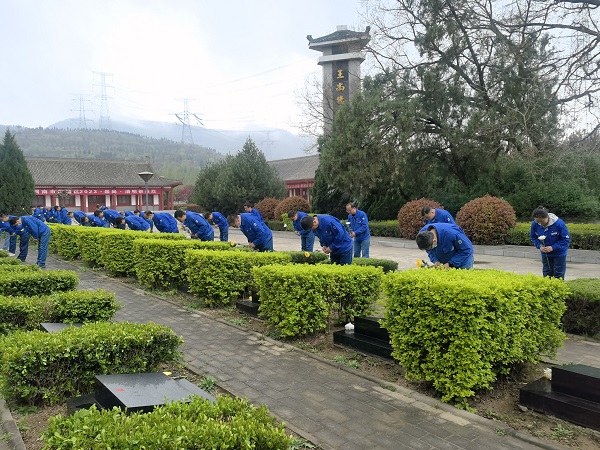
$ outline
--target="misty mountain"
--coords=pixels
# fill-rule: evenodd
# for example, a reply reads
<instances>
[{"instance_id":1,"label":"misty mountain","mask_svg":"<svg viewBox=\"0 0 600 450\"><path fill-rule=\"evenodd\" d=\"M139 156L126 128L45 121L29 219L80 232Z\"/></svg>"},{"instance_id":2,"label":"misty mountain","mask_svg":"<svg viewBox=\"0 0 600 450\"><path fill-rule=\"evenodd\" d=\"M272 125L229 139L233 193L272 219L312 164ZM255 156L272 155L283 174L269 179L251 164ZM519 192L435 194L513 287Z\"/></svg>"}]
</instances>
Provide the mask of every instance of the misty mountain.
<instances>
[{"instance_id":1,"label":"misty mountain","mask_svg":"<svg viewBox=\"0 0 600 450\"><path fill-rule=\"evenodd\" d=\"M315 139L311 137L299 136L286 130L278 129L253 130L247 131L210 129L199 126L190 126L193 143L199 146L212 149L221 154L234 154L240 151L248 136L254 141L259 149L264 153L267 160L287 159L306 155L305 151L315 146ZM179 143L183 141L190 144L189 132L186 128L186 133L183 137L183 125L174 123L147 121L137 121L133 120L121 121L112 120L112 130L129 133L156 139L167 139ZM51 125L50 128L69 129L76 129L80 123L77 119L68 119Z\"/></svg>"}]
</instances>

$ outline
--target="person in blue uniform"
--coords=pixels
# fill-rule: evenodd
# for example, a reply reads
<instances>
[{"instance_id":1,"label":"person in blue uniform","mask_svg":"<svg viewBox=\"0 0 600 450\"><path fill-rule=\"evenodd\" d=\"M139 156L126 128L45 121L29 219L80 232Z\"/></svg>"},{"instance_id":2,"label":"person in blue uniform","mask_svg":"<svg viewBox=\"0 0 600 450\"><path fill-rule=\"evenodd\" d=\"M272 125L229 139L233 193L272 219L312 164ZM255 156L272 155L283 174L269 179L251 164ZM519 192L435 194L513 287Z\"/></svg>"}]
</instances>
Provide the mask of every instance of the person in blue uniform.
<instances>
[{"instance_id":1,"label":"person in blue uniform","mask_svg":"<svg viewBox=\"0 0 600 450\"><path fill-rule=\"evenodd\" d=\"M351 203L346 204L346 211L348 214L348 221L350 224L350 235L354 240L353 249L354 247L354 252L353 256L356 258L360 257L369 258L370 238L370 232L367 214L363 211L358 209Z\"/></svg>"},{"instance_id":2,"label":"person in blue uniform","mask_svg":"<svg viewBox=\"0 0 600 450\"><path fill-rule=\"evenodd\" d=\"M307 216L301 219L301 225L304 230L312 230L317 238L319 239L322 251L330 256L330 263L334 264L347 265L352 263L353 245L352 239L343 224L335 217L328 215L316 215L314 216Z\"/></svg>"},{"instance_id":3,"label":"person in blue uniform","mask_svg":"<svg viewBox=\"0 0 600 450\"><path fill-rule=\"evenodd\" d=\"M9 252L9 256L14 257L16 252L17 235L13 232L9 222L11 218L15 218L18 216L9 215L3 212L0 216L0 231L6 234L5 240L2 249Z\"/></svg>"},{"instance_id":4,"label":"person in blue uniform","mask_svg":"<svg viewBox=\"0 0 600 450\"><path fill-rule=\"evenodd\" d=\"M106 209L102 210L102 215L106 221L114 227L117 228L116 219L123 218L123 215L119 212L118 211L106 208Z\"/></svg>"},{"instance_id":5,"label":"person in blue uniform","mask_svg":"<svg viewBox=\"0 0 600 450\"><path fill-rule=\"evenodd\" d=\"M150 227L149 223L143 218L133 214L129 214L131 215L126 215L124 219L126 223L130 230L141 231L149 231Z\"/></svg>"},{"instance_id":6,"label":"person in blue uniform","mask_svg":"<svg viewBox=\"0 0 600 450\"><path fill-rule=\"evenodd\" d=\"M288 216L292 221L294 230L296 235L301 237L301 250L311 252L314 250L314 234L312 229L308 230L304 230L301 225L301 220L309 215L305 213L300 211L288 211Z\"/></svg>"},{"instance_id":7,"label":"person in blue uniform","mask_svg":"<svg viewBox=\"0 0 600 450\"><path fill-rule=\"evenodd\" d=\"M38 205L33 211L32 215L38 219L40 220L44 220L44 206L42 205Z\"/></svg>"},{"instance_id":8,"label":"person in blue uniform","mask_svg":"<svg viewBox=\"0 0 600 450\"><path fill-rule=\"evenodd\" d=\"M41 268L45 268L51 232L50 228L42 221L30 215L27 216L15 217L9 221L14 232L21 235L22 249L19 253L24 253L22 261L25 261L27 255L29 239L29 235L38 241L38 255L36 264ZM20 254L18 259L22 259Z\"/></svg>"},{"instance_id":9,"label":"person in blue uniform","mask_svg":"<svg viewBox=\"0 0 600 450\"><path fill-rule=\"evenodd\" d=\"M124 217L120 216L122 217L119 217L115 218L114 228L123 230L127 230L127 226Z\"/></svg>"},{"instance_id":10,"label":"person in blue uniform","mask_svg":"<svg viewBox=\"0 0 600 450\"><path fill-rule=\"evenodd\" d=\"M179 233L179 228L178 222L170 213L154 213L153 211L147 210L144 214L145 219L152 222L159 232L164 233Z\"/></svg>"},{"instance_id":11,"label":"person in blue uniform","mask_svg":"<svg viewBox=\"0 0 600 450\"><path fill-rule=\"evenodd\" d=\"M264 223L264 219L261 214L258 210L254 208L252 204L247 202L243 206L243 208L246 213L249 213L253 214L258 218Z\"/></svg>"},{"instance_id":12,"label":"person in blue uniform","mask_svg":"<svg viewBox=\"0 0 600 450\"><path fill-rule=\"evenodd\" d=\"M104 211L101 209L96 209L93 214L94 218L90 216L90 221L92 224L92 226L109 228L111 225L109 221L104 217Z\"/></svg>"},{"instance_id":13,"label":"person in blue uniform","mask_svg":"<svg viewBox=\"0 0 600 450\"><path fill-rule=\"evenodd\" d=\"M426 251L431 261L435 267L443 266L446 269L452 268L469 269L473 268L474 260L474 252L472 244L462 229L458 226L454 224L442 223L436 223L427 225L421 229L416 238L416 242L419 248Z\"/></svg>"},{"instance_id":14,"label":"person in blue uniform","mask_svg":"<svg viewBox=\"0 0 600 450\"><path fill-rule=\"evenodd\" d=\"M219 240L223 242L228 242L228 230L229 226L226 217L222 214L218 212L214 211L212 212L208 212L205 217L209 222L215 225L219 228L220 235L219 236Z\"/></svg>"},{"instance_id":15,"label":"person in blue uniform","mask_svg":"<svg viewBox=\"0 0 600 450\"><path fill-rule=\"evenodd\" d=\"M55 221L57 221L54 223L59 223L65 225L71 225L71 219L69 215L68 216L69 211L65 208L60 206L55 206L54 208L54 212L53 216Z\"/></svg>"},{"instance_id":16,"label":"person in blue uniform","mask_svg":"<svg viewBox=\"0 0 600 450\"><path fill-rule=\"evenodd\" d=\"M456 224L451 214L447 211L443 209L437 209L430 206L424 206L421 210L421 215L426 224L439 223L443 223Z\"/></svg>"},{"instance_id":17,"label":"person in blue uniform","mask_svg":"<svg viewBox=\"0 0 600 450\"><path fill-rule=\"evenodd\" d=\"M570 237L568 229L564 221L540 205L539 207L533 210L532 215L533 220L530 229L530 239L535 247L540 249L543 268L543 277L552 277L564 279L566 271L566 258L570 242Z\"/></svg>"},{"instance_id":18,"label":"person in blue uniform","mask_svg":"<svg viewBox=\"0 0 600 450\"><path fill-rule=\"evenodd\" d=\"M176 210L174 214L175 219L189 229L192 234L191 238L196 238L205 241L214 241L214 230L208 221L201 214L190 211Z\"/></svg>"},{"instance_id":19,"label":"person in blue uniform","mask_svg":"<svg viewBox=\"0 0 600 450\"><path fill-rule=\"evenodd\" d=\"M265 223L258 218L255 214L252 213L230 214L227 219L229 226L240 229L247 239L250 247L260 252L273 251L273 242L272 233Z\"/></svg>"}]
</instances>

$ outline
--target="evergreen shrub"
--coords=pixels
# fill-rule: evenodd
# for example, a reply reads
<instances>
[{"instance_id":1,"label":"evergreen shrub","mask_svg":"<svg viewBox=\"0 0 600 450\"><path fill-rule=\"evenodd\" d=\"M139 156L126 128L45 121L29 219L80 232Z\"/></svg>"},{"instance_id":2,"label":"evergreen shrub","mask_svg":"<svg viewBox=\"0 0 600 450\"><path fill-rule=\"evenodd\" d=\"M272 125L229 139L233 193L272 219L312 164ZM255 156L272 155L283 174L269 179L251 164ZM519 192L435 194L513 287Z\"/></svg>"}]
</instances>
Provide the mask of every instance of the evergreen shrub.
<instances>
[{"instance_id":1,"label":"evergreen shrub","mask_svg":"<svg viewBox=\"0 0 600 450\"><path fill-rule=\"evenodd\" d=\"M465 232L473 244L492 245L498 245L504 243L508 230L516 226L516 215L514 210L508 202L497 197L486 195L482 197L474 199L464 205L458 212L456 216L456 222Z\"/></svg>"},{"instance_id":2,"label":"evergreen shrub","mask_svg":"<svg viewBox=\"0 0 600 450\"><path fill-rule=\"evenodd\" d=\"M22 271L7 271L5 266L0 272L0 295L27 296L45 295L55 292L74 290L79 283L79 279L76 273L72 271L62 270L48 270L44 271L36 269L32 266L10 266L11 268L20 269Z\"/></svg>"},{"instance_id":3,"label":"evergreen shrub","mask_svg":"<svg viewBox=\"0 0 600 450\"><path fill-rule=\"evenodd\" d=\"M9 256L9 252L5 250L0 250L0 260L6 258L10 257Z\"/></svg>"},{"instance_id":4,"label":"evergreen shrub","mask_svg":"<svg viewBox=\"0 0 600 450\"><path fill-rule=\"evenodd\" d=\"M581 279L570 280L566 282L571 292L566 301L567 308L562 318L564 330L569 333L579 334L594 337L600 337L600 278L579 278Z\"/></svg>"},{"instance_id":5,"label":"evergreen shrub","mask_svg":"<svg viewBox=\"0 0 600 450\"><path fill-rule=\"evenodd\" d=\"M74 260L80 256L80 251L77 239L79 226L60 225L56 225L51 228L51 239L53 242L53 247L62 258L66 260Z\"/></svg>"},{"instance_id":6,"label":"evergreen shrub","mask_svg":"<svg viewBox=\"0 0 600 450\"><path fill-rule=\"evenodd\" d=\"M291 258L289 254L278 252L213 251L208 250L185 250L185 272L189 286L189 292L200 297L210 307L226 305L245 292L251 291L253 286L253 280L251 272L251 267L273 264L279 264L283 265L291 263Z\"/></svg>"},{"instance_id":7,"label":"evergreen shrub","mask_svg":"<svg viewBox=\"0 0 600 450\"><path fill-rule=\"evenodd\" d=\"M398 270L398 263L395 261L385 259L369 258L353 258L352 264L359 266L371 266L378 267L382 268L383 272L386 273L393 272Z\"/></svg>"},{"instance_id":8,"label":"evergreen shrub","mask_svg":"<svg viewBox=\"0 0 600 450\"><path fill-rule=\"evenodd\" d=\"M319 264L306 266L300 265L282 266L274 265L253 268L252 273L260 294L259 315L265 319L266 323L275 327L282 337L303 336L326 330L332 313L337 313L339 319L345 322L357 316L364 316L370 313L375 302L379 299L381 280L384 274L380 268L349 265L344 266Z\"/></svg>"},{"instance_id":9,"label":"evergreen shrub","mask_svg":"<svg viewBox=\"0 0 600 450\"><path fill-rule=\"evenodd\" d=\"M0 335L19 329L28 330L38 329L42 322L63 323L109 321L120 307L116 300L115 294L100 289L95 291L85 291L79 290L73 291L57 292L48 296L18 297L0 296Z\"/></svg>"},{"instance_id":10,"label":"evergreen shrub","mask_svg":"<svg viewBox=\"0 0 600 450\"><path fill-rule=\"evenodd\" d=\"M589 250L600 250L600 224L567 224L571 240L570 244L570 248ZM505 243L511 245L518 245L531 246L530 233L531 222L525 223L518 223L515 228L510 229L505 239Z\"/></svg>"},{"instance_id":11,"label":"evergreen shrub","mask_svg":"<svg viewBox=\"0 0 600 450\"><path fill-rule=\"evenodd\" d=\"M389 220L385 221L369 221L369 227L371 236L384 237L390 237L401 238L402 236L399 226L398 220ZM425 224L421 219L421 227Z\"/></svg>"},{"instance_id":12,"label":"evergreen shrub","mask_svg":"<svg viewBox=\"0 0 600 450\"><path fill-rule=\"evenodd\" d=\"M560 328L560 321L565 309L568 287L562 280L531 275L522 275L496 270L430 270L414 269L385 275L383 284L387 302L382 325L388 330L393 350L392 356L405 368L407 379L429 381L442 396L443 401L456 400L463 403L479 389L490 389L499 374L508 374L514 365L528 361L538 362L541 354L553 356L566 338Z\"/></svg>"},{"instance_id":13,"label":"evergreen shrub","mask_svg":"<svg viewBox=\"0 0 600 450\"><path fill-rule=\"evenodd\" d=\"M22 265L22 262L18 259L16 258L0 257L0 268L4 266L17 265Z\"/></svg>"},{"instance_id":14,"label":"evergreen shrub","mask_svg":"<svg viewBox=\"0 0 600 450\"><path fill-rule=\"evenodd\" d=\"M272 230L273 231L286 231L287 229L286 225L284 221L279 221L269 220L265 222L268 228Z\"/></svg>"},{"instance_id":15,"label":"evergreen shrub","mask_svg":"<svg viewBox=\"0 0 600 450\"><path fill-rule=\"evenodd\" d=\"M321 252L315 252L293 251L282 251L277 253L282 253L290 255L292 263L297 264L318 264L324 262L329 261L329 256Z\"/></svg>"},{"instance_id":16,"label":"evergreen shrub","mask_svg":"<svg viewBox=\"0 0 600 450\"><path fill-rule=\"evenodd\" d=\"M398 213L398 224L402 238L414 240L419 232L424 227L425 223L421 214L421 209L425 206L430 206L437 209L444 209L438 202L424 198L419 199L408 202L401 207Z\"/></svg>"},{"instance_id":17,"label":"evergreen shrub","mask_svg":"<svg viewBox=\"0 0 600 450\"><path fill-rule=\"evenodd\" d=\"M133 253L132 260L134 264L134 269L140 283L149 287L166 290L177 284L185 283L187 279L185 273L185 251L189 249L202 249L227 250L231 245L227 242L206 242L198 240L192 240L134 239L133 244Z\"/></svg>"},{"instance_id":18,"label":"evergreen shrub","mask_svg":"<svg viewBox=\"0 0 600 450\"><path fill-rule=\"evenodd\" d=\"M310 204L307 200L302 197L298 196L290 196L292 197L287 197L280 201L275 209L274 214L275 219L278 220L285 215L286 218L289 211L294 211L296 212L300 211L306 213L310 213Z\"/></svg>"},{"instance_id":19,"label":"evergreen shrub","mask_svg":"<svg viewBox=\"0 0 600 450\"><path fill-rule=\"evenodd\" d=\"M273 197L268 197L255 204L255 208L260 212L265 222L266 221L270 221L277 220L279 216L275 216L275 211L280 202L281 201Z\"/></svg>"},{"instance_id":20,"label":"evergreen shrub","mask_svg":"<svg viewBox=\"0 0 600 450\"><path fill-rule=\"evenodd\" d=\"M121 230L99 227L90 227L78 226L76 231L77 235L77 243L81 257L81 259L93 267L101 266L101 243L100 236L104 234L112 234Z\"/></svg>"},{"instance_id":21,"label":"evergreen shrub","mask_svg":"<svg viewBox=\"0 0 600 450\"><path fill-rule=\"evenodd\" d=\"M265 406L255 407L246 399L221 396L214 402L195 396L188 402L172 402L156 408L150 413L137 413L128 414L118 409L107 410L83 409L68 417L57 416L50 419L48 428L41 438L47 450L72 449L89 448L92 441L98 448L163 450L172 449L266 449L280 450L291 449L295 438L285 435L285 425L278 423Z\"/></svg>"},{"instance_id":22,"label":"evergreen shrub","mask_svg":"<svg viewBox=\"0 0 600 450\"><path fill-rule=\"evenodd\" d=\"M7 400L14 400L30 404L48 403L53 404L68 398L93 392L95 374L117 374L151 372L157 370L160 363L179 360L180 356L178 348L182 343L182 339L174 334L170 328L161 325L124 323L112 324L105 322L98 322L78 328L69 328L57 333L48 333L40 331L17 331L4 337L0 343L3 350L0 356L0 384L2 393Z\"/></svg>"}]
</instances>

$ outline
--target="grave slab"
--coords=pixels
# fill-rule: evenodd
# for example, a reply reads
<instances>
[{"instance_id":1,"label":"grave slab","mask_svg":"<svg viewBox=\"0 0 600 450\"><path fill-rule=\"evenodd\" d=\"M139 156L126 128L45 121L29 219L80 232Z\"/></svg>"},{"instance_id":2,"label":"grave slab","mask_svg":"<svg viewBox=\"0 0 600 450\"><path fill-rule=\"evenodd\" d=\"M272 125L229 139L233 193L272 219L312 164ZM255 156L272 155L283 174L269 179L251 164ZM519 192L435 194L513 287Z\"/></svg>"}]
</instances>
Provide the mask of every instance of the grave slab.
<instances>
[{"instance_id":1,"label":"grave slab","mask_svg":"<svg viewBox=\"0 0 600 450\"><path fill-rule=\"evenodd\" d=\"M129 412L151 412L155 406L163 405L168 402L189 400L190 396L196 395L214 402L215 397L183 378L174 379L161 372L151 373L104 375L96 375L95 386L95 399L103 408L110 409L115 406L125 409Z\"/></svg>"},{"instance_id":2,"label":"grave slab","mask_svg":"<svg viewBox=\"0 0 600 450\"><path fill-rule=\"evenodd\" d=\"M42 330L50 333L59 332L67 328L80 327L84 326L83 325L82 323L41 323L40 325Z\"/></svg>"}]
</instances>

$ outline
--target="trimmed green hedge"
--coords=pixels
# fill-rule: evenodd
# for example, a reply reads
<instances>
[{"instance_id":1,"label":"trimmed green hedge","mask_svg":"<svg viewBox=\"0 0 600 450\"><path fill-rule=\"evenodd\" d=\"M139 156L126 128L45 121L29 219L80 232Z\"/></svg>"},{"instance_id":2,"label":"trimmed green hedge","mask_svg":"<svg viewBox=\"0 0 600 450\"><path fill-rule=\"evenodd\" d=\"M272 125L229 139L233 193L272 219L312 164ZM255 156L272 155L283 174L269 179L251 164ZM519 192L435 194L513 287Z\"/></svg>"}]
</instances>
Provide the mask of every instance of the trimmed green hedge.
<instances>
[{"instance_id":1,"label":"trimmed green hedge","mask_svg":"<svg viewBox=\"0 0 600 450\"><path fill-rule=\"evenodd\" d=\"M8 258L9 256L9 252L4 250L0 250L0 259L4 258Z\"/></svg>"},{"instance_id":2,"label":"trimmed green hedge","mask_svg":"<svg viewBox=\"0 0 600 450\"><path fill-rule=\"evenodd\" d=\"M34 269L32 264L31 266L7 266L16 269L22 269L19 271L7 271L6 268L0 270L0 295L27 296L45 295L55 292L74 290L78 285L79 279L76 273L72 271L62 270L42 270Z\"/></svg>"},{"instance_id":3,"label":"trimmed green hedge","mask_svg":"<svg viewBox=\"0 0 600 450\"><path fill-rule=\"evenodd\" d=\"M70 323L80 322L84 323L111 320L115 313L121 306L117 303L115 294L100 289L95 291L85 291L79 290L75 291L57 292L48 296L34 297L12 297L0 296L0 335L17 329L32 330L37 329L42 322Z\"/></svg>"},{"instance_id":4,"label":"trimmed green hedge","mask_svg":"<svg viewBox=\"0 0 600 450\"><path fill-rule=\"evenodd\" d=\"M265 406L255 407L245 399L223 396L217 398L216 403L195 396L190 402L174 402L155 408L151 413L136 413L128 414L118 409L98 411L94 406L88 410L81 410L69 417L58 416L50 419L48 428L41 438L47 450L91 448L93 442L95 448L165 450L176 449L262 449L283 450L290 449L295 439L285 434L285 425L278 423Z\"/></svg>"},{"instance_id":5,"label":"trimmed green hedge","mask_svg":"<svg viewBox=\"0 0 600 450\"><path fill-rule=\"evenodd\" d=\"M385 275L383 286L388 297L382 325L389 331L394 356L405 369L407 379L430 381L445 401L453 400L462 401L474 395L475 390L484 388L489 389L499 373L508 373L514 364L527 361L538 361L541 354L554 355L566 336L560 329L560 320L565 308L564 300L568 295L568 287L563 280L529 275L521 275L495 270L412 270Z\"/></svg>"},{"instance_id":6,"label":"trimmed green hedge","mask_svg":"<svg viewBox=\"0 0 600 450\"><path fill-rule=\"evenodd\" d=\"M0 257L0 269L4 266L17 265L22 265L22 261L17 258Z\"/></svg>"},{"instance_id":7,"label":"trimmed green hedge","mask_svg":"<svg viewBox=\"0 0 600 450\"><path fill-rule=\"evenodd\" d=\"M394 261L385 259L369 258L353 258L352 264L359 266L368 266L381 267L384 273L394 272L398 270L398 263Z\"/></svg>"},{"instance_id":8,"label":"trimmed green hedge","mask_svg":"<svg viewBox=\"0 0 600 450\"><path fill-rule=\"evenodd\" d=\"M389 220L387 221L369 221L369 227L371 236L380 237L389 237L402 238L400 230L398 223L398 220Z\"/></svg>"},{"instance_id":9,"label":"trimmed green hedge","mask_svg":"<svg viewBox=\"0 0 600 450\"><path fill-rule=\"evenodd\" d=\"M52 234L51 239L53 243L52 249L56 251L60 256L66 260L74 260L80 256L80 248L78 244L78 235L80 230L88 227L83 227L64 225L56 225L52 227Z\"/></svg>"},{"instance_id":10,"label":"trimmed green hedge","mask_svg":"<svg viewBox=\"0 0 600 450\"><path fill-rule=\"evenodd\" d=\"M288 230L288 229L285 225L285 221L277 221L271 220L265 222L268 228L272 230L273 231L293 231L293 227L292 226L292 230Z\"/></svg>"},{"instance_id":11,"label":"trimmed green hedge","mask_svg":"<svg viewBox=\"0 0 600 450\"><path fill-rule=\"evenodd\" d=\"M185 270L185 251L189 249L226 250L230 248L230 244L226 242L206 242L198 240L172 240L136 239L133 244L135 272L141 284L160 289L169 289L174 285L183 283L187 281Z\"/></svg>"},{"instance_id":12,"label":"trimmed green hedge","mask_svg":"<svg viewBox=\"0 0 600 450\"><path fill-rule=\"evenodd\" d=\"M318 264L330 261L329 260L329 255L319 252L290 251L281 251L277 253L290 254L291 262L295 264Z\"/></svg>"},{"instance_id":13,"label":"trimmed green hedge","mask_svg":"<svg viewBox=\"0 0 600 450\"><path fill-rule=\"evenodd\" d=\"M565 331L569 333L580 334L594 337L600 335L600 278L582 278L580 279L570 280L566 282L571 292L566 301L567 309L562 318Z\"/></svg>"},{"instance_id":14,"label":"trimmed green hedge","mask_svg":"<svg viewBox=\"0 0 600 450\"><path fill-rule=\"evenodd\" d=\"M120 230L100 227L88 227L81 226L77 228L77 243L82 260L86 262L92 267L101 266L102 259L101 246L101 241L100 239L103 234L108 234L112 235Z\"/></svg>"},{"instance_id":15,"label":"trimmed green hedge","mask_svg":"<svg viewBox=\"0 0 600 450\"><path fill-rule=\"evenodd\" d=\"M184 235L177 233L162 233L152 234L144 231L122 230L116 230L116 233L99 235L99 243L101 256L100 263L104 267L113 275L121 276L135 273L136 269L136 260L135 255L134 242L139 239L145 239L175 242L188 240Z\"/></svg>"},{"instance_id":16,"label":"trimmed green hedge","mask_svg":"<svg viewBox=\"0 0 600 450\"><path fill-rule=\"evenodd\" d=\"M344 322L358 316L368 315L380 294L380 286L383 273L380 268L371 267L328 265L312 265L306 266L298 265L284 266L271 265L263 267L256 267L251 270L260 294L259 315L276 328L282 337L303 336L327 329L331 312L335 311Z\"/></svg>"},{"instance_id":17,"label":"trimmed green hedge","mask_svg":"<svg viewBox=\"0 0 600 450\"><path fill-rule=\"evenodd\" d=\"M567 224L571 240L569 248L591 250L600 250L600 225L590 224ZM505 242L510 245L520 245L529 246L533 245L529 238L531 222L526 223L518 223L516 227L508 231L508 235Z\"/></svg>"},{"instance_id":18,"label":"trimmed green hedge","mask_svg":"<svg viewBox=\"0 0 600 450\"><path fill-rule=\"evenodd\" d=\"M253 280L251 272L251 267L273 264L291 264L291 258L289 254L277 252L253 252L198 250L185 250L185 272L189 285L189 291L204 300L209 307L227 305L234 299L239 297L242 292L250 290L253 284Z\"/></svg>"},{"instance_id":19,"label":"trimmed green hedge","mask_svg":"<svg viewBox=\"0 0 600 450\"><path fill-rule=\"evenodd\" d=\"M48 403L52 404L79 395L93 392L95 374L116 374L150 372L155 371L161 362L178 360L180 356L178 348L183 341L170 328L154 324L111 323L99 322L78 328L69 328L57 333L48 333L40 331L17 331L6 336L0 342L3 351L0 355L0 379L1 391L5 398L31 404Z\"/></svg>"}]
</instances>

